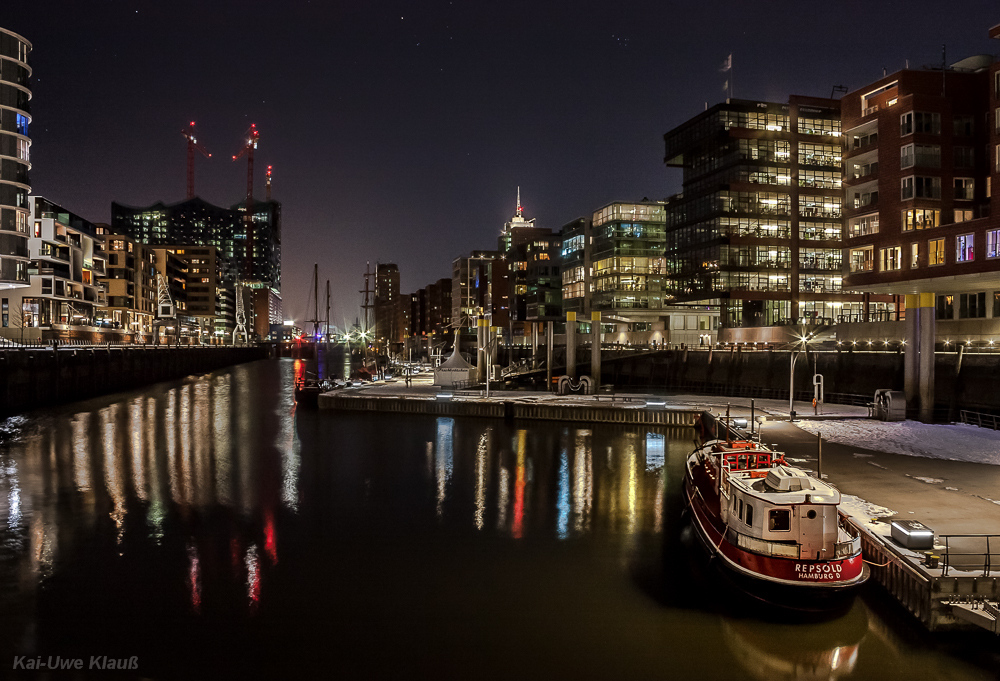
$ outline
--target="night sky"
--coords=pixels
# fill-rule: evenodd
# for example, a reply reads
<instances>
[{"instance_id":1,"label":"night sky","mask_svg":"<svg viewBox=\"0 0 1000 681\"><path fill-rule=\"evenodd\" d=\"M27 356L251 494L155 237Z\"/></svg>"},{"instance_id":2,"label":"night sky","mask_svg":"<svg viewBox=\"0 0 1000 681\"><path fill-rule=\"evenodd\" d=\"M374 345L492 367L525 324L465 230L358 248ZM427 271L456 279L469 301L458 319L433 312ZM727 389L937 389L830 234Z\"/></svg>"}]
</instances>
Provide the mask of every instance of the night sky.
<instances>
[{"instance_id":1,"label":"night sky","mask_svg":"<svg viewBox=\"0 0 1000 681\"><path fill-rule=\"evenodd\" d=\"M111 201L138 206L185 199L186 143L180 133L192 119L213 159L196 159L196 193L209 202L229 206L245 198L246 161L231 162L251 122L262 132L256 159L256 197L264 198L264 167L274 165L273 198L284 203L283 292L286 317L305 320L314 261L333 289L331 320L340 325L358 315L365 262L396 262L405 294L451 274L451 260L475 248L493 248L502 225L513 214L519 185L526 216L553 230L614 200L661 199L680 190L680 173L663 167L663 133L724 98L722 62L732 52L737 98L786 101L788 94L830 96L833 84L855 89L905 65L940 64L942 43L951 62L972 54L1000 51L986 30L1000 21L996 0L968 2L629 2L486 2L482 0L359 2L180 0L130 1L0 2L0 26L21 34L33 44L32 190L95 222L110 221Z\"/></svg>"}]
</instances>

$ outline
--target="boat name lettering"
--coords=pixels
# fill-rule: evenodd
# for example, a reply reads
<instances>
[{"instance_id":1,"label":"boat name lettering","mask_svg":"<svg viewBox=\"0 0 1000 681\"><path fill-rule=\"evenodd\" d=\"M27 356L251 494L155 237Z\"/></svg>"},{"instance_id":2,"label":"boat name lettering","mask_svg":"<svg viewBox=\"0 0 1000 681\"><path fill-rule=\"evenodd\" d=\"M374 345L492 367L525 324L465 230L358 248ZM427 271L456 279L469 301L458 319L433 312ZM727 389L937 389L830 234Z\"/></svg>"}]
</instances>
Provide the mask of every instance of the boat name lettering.
<instances>
[{"instance_id":1,"label":"boat name lettering","mask_svg":"<svg viewBox=\"0 0 1000 681\"><path fill-rule=\"evenodd\" d=\"M831 572L841 573L843 565L839 564L822 563L824 564L796 564L795 571L801 573L833 573Z\"/></svg>"},{"instance_id":2,"label":"boat name lettering","mask_svg":"<svg viewBox=\"0 0 1000 681\"><path fill-rule=\"evenodd\" d=\"M837 580L841 579L842 565L838 564L810 564L804 565L800 564L796 564L796 575L798 579L809 580Z\"/></svg>"}]
</instances>

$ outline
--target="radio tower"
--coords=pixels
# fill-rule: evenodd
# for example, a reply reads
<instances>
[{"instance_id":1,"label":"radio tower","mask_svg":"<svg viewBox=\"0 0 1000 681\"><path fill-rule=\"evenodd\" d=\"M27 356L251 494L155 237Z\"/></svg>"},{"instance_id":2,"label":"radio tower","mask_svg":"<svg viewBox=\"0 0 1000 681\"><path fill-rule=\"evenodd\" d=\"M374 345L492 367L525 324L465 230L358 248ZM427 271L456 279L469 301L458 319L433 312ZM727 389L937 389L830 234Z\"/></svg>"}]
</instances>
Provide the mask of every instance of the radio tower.
<instances>
[{"instance_id":1,"label":"radio tower","mask_svg":"<svg viewBox=\"0 0 1000 681\"><path fill-rule=\"evenodd\" d=\"M246 258L245 269L245 279L253 280L253 258L254 250L253 215L253 156L259 142L259 133L256 129L255 124L252 124L245 134L246 138L243 147L239 153L233 156L233 162L246 155L248 160L246 207L244 217Z\"/></svg>"},{"instance_id":2,"label":"radio tower","mask_svg":"<svg viewBox=\"0 0 1000 681\"><path fill-rule=\"evenodd\" d=\"M272 170L272 166L268 164L266 175L266 200L271 202L271 190Z\"/></svg>"},{"instance_id":3,"label":"radio tower","mask_svg":"<svg viewBox=\"0 0 1000 681\"><path fill-rule=\"evenodd\" d=\"M191 121L188 129L182 131L182 135L187 141L187 199L191 199L195 197L194 184L194 151L198 151L207 158L211 158L211 154L206 150L204 146L198 143L195 134L195 122Z\"/></svg>"}]
</instances>

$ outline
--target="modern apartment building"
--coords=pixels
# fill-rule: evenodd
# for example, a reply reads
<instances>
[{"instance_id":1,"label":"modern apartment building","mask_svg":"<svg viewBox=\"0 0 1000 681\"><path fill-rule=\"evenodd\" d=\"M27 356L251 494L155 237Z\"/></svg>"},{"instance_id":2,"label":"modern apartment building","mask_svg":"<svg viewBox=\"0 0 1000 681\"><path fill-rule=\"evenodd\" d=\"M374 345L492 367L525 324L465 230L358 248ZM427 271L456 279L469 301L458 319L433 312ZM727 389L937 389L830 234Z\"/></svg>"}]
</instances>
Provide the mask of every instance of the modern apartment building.
<instances>
[{"instance_id":1,"label":"modern apartment building","mask_svg":"<svg viewBox=\"0 0 1000 681\"><path fill-rule=\"evenodd\" d=\"M664 135L667 167L683 168L683 194L671 198L666 204L667 274L665 288L677 303L706 306L719 316L719 341L784 342L788 333L780 326L830 324L864 312L863 296L846 292L843 285L842 240L843 196L841 163L843 151L839 100L794 96L786 103L733 100L714 106ZM868 301L890 312L892 298Z\"/></svg>"},{"instance_id":2,"label":"modern apartment building","mask_svg":"<svg viewBox=\"0 0 1000 681\"><path fill-rule=\"evenodd\" d=\"M98 226L98 233L105 237L106 275L97 279L106 289L107 307L97 310L97 325L121 341L140 341L152 333L156 310L157 297L155 257L152 251L138 242L125 236L108 234L106 227Z\"/></svg>"},{"instance_id":3,"label":"modern apartment building","mask_svg":"<svg viewBox=\"0 0 1000 681\"><path fill-rule=\"evenodd\" d=\"M948 321L998 319L996 328L987 328L982 321L939 328L938 334L952 332L956 339L995 337L1000 330L1000 206L991 191L1000 166L1000 67L991 56L979 56L957 62L945 69L897 71L849 94L842 99L845 137L846 237L847 285L854 289L881 294L933 294L937 320Z\"/></svg>"},{"instance_id":4,"label":"modern apartment building","mask_svg":"<svg viewBox=\"0 0 1000 681\"><path fill-rule=\"evenodd\" d=\"M29 180L31 140L29 134L31 93L29 83L32 71L28 61L32 47L28 41L16 33L0 28L0 291L27 286L29 282L28 268ZM11 313L7 308L0 318L4 328L10 323Z\"/></svg>"},{"instance_id":5,"label":"modern apartment building","mask_svg":"<svg viewBox=\"0 0 1000 681\"><path fill-rule=\"evenodd\" d=\"M106 258L101 237L95 225L40 196L32 196L28 198L30 210L28 249L30 261L28 266L29 286L0 291L0 305L6 312L7 325L0 327L0 334L9 339L39 340L43 339L103 341L102 329L97 323L101 309L106 306L106 293L99 280L106 276Z\"/></svg>"}]
</instances>

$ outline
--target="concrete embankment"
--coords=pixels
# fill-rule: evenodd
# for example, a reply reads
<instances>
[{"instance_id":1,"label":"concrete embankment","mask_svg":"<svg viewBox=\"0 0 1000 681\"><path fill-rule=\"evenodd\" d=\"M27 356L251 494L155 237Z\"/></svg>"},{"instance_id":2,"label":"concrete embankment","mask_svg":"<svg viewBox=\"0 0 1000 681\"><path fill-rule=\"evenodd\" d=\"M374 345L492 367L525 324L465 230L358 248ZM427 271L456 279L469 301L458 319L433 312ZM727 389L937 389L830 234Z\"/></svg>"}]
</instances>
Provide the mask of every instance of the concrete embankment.
<instances>
[{"instance_id":1,"label":"concrete embankment","mask_svg":"<svg viewBox=\"0 0 1000 681\"><path fill-rule=\"evenodd\" d=\"M740 347L723 350L668 350L620 357L606 353L602 363L602 384L609 383L621 389L664 391L686 391L708 394L778 399L788 399L791 361L788 351L743 351ZM877 389L904 390L904 356L902 352L870 351L850 348L839 351L822 351L799 357L795 374L796 399L809 401L813 396L813 372L823 375L827 403L855 404L871 401ZM936 417L945 420L959 419L958 410L1000 413L1000 391L994 390L1000 375L1000 355L989 352L976 353L936 352L935 357ZM579 376L588 372L589 366L581 363L577 369Z\"/></svg>"},{"instance_id":2,"label":"concrete embankment","mask_svg":"<svg viewBox=\"0 0 1000 681\"><path fill-rule=\"evenodd\" d=\"M683 409L648 408L642 401L626 407L620 405L591 403L576 405L527 403L499 398L493 400L452 398L447 400L422 398L410 398L394 395L379 396L373 395L340 396L335 393L327 393L319 397L320 408L340 411L419 414L517 419L554 420L577 423L611 423L676 426L691 426L699 410Z\"/></svg>"},{"instance_id":3,"label":"concrete embankment","mask_svg":"<svg viewBox=\"0 0 1000 681\"><path fill-rule=\"evenodd\" d=\"M137 388L161 381L174 379L268 357L266 349L255 347L83 347L79 348L21 348L0 351L0 413L8 414Z\"/></svg>"}]
</instances>

